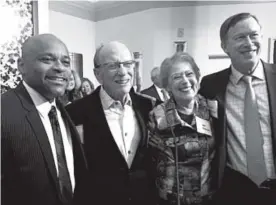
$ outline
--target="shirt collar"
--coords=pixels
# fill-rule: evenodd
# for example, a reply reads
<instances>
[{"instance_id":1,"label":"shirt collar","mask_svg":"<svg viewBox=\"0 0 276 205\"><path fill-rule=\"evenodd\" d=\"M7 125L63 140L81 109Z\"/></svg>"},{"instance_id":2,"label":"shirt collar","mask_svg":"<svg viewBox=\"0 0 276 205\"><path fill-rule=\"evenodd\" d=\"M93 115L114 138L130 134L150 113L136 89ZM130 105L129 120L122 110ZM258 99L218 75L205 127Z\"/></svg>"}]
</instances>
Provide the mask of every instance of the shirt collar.
<instances>
[{"instance_id":1,"label":"shirt collar","mask_svg":"<svg viewBox=\"0 0 276 205\"><path fill-rule=\"evenodd\" d=\"M163 90L154 84L155 87L157 91L161 92Z\"/></svg>"},{"instance_id":2,"label":"shirt collar","mask_svg":"<svg viewBox=\"0 0 276 205\"><path fill-rule=\"evenodd\" d=\"M261 62L260 60L256 68L252 74L250 75L252 76L259 79L264 80L265 78L263 67L262 63ZM235 84L238 84L241 79L244 75L245 74L240 73L237 69L236 70L232 64L231 66L231 73L232 79Z\"/></svg>"},{"instance_id":3,"label":"shirt collar","mask_svg":"<svg viewBox=\"0 0 276 205\"><path fill-rule=\"evenodd\" d=\"M50 102L46 99L39 93L31 87L24 81L23 80L23 85L24 85L32 100L39 113L43 116L48 116L48 114L52 106L55 106L56 108L56 102L54 98L53 102Z\"/></svg>"},{"instance_id":4,"label":"shirt collar","mask_svg":"<svg viewBox=\"0 0 276 205\"><path fill-rule=\"evenodd\" d=\"M100 97L102 104L104 110L106 110L113 106L121 105L123 108L120 101L117 101L110 97L101 85L100 93ZM126 101L124 105L124 106L127 105L132 106L132 102L129 93L126 97Z\"/></svg>"}]
</instances>

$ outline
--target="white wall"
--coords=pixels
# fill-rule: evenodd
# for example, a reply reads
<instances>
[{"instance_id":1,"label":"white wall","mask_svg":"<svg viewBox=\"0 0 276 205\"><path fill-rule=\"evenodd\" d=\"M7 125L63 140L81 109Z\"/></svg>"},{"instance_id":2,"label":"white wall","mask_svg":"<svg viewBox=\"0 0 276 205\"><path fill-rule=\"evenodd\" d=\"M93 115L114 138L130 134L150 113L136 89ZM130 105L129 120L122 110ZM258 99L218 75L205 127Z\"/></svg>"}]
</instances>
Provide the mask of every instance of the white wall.
<instances>
[{"instance_id":1,"label":"white wall","mask_svg":"<svg viewBox=\"0 0 276 205\"><path fill-rule=\"evenodd\" d=\"M188 52L193 55L203 74L207 74L218 70L211 67L211 63L208 58L208 54L224 54L220 46L219 29L223 21L231 15L241 12L249 12L255 14L259 19L263 27L264 33L264 43L262 55L263 59L267 61L268 46L268 37L276 37L276 29L274 19L276 19L276 2L268 3L228 5L200 6L154 9L148 10L98 22L96 24L96 45L113 40L117 40L123 42L133 51L140 51L143 55L143 70L142 74L143 80L143 88L148 87L151 83L149 71L155 66L159 66L164 58L173 54L174 50L173 41L178 40L186 40L188 43ZM184 28L184 37L180 39L177 37L177 28Z\"/></svg>"},{"instance_id":2,"label":"white wall","mask_svg":"<svg viewBox=\"0 0 276 205\"><path fill-rule=\"evenodd\" d=\"M95 22L90 21L68 15L58 12L53 11L49 11L49 32L54 34L58 36L67 45L70 52L80 53L83 54L83 73L84 77L89 78L96 86L98 83L94 76L93 69L93 57L95 53Z\"/></svg>"}]
</instances>

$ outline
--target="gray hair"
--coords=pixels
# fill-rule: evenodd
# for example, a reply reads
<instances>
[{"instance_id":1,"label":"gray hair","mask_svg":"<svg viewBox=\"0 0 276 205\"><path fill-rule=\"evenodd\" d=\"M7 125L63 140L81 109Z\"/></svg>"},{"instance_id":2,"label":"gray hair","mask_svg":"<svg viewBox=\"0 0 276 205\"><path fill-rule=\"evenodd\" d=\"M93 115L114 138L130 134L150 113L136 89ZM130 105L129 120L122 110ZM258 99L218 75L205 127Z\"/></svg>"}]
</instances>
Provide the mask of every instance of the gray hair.
<instances>
[{"instance_id":1,"label":"gray hair","mask_svg":"<svg viewBox=\"0 0 276 205\"><path fill-rule=\"evenodd\" d=\"M160 70L160 68L158 67L154 67L151 71L151 79L154 83L154 79L155 79L158 74L159 76Z\"/></svg>"},{"instance_id":2,"label":"gray hair","mask_svg":"<svg viewBox=\"0 0 276 205\"><path fill-rule=\"evenodd\" d=\"M104 46L102 43L99 47L97 47L94 57L94 68L99 68L100 64L100 53L101 51Z\"/></svg>"},{"instance_id":3,"label":"gray hair","mask_svg":"<svg viewBox=\"0 0 276 205\"><path fill-rule=\"evenodd\" d=\"M191 57L188 53L182 52L176 52L172 57L168 58L167 58L162 62L160 70L160 75L161 83L163 88L167 88L168 84L170 71L174 64L178 63L185 62L190 64L196 76L197 80L199 80L200 76L200 70L196 63L195 62L192 56Z\"/></svg>"}]
</instances>

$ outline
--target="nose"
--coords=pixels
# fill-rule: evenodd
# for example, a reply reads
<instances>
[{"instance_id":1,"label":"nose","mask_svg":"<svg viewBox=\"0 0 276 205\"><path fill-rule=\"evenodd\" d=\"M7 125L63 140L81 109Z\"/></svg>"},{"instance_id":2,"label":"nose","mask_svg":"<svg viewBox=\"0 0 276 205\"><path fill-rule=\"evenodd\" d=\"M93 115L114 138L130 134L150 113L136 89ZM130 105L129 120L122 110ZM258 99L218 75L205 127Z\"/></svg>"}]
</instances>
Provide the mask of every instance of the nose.
<instances>
[{"instance_id":1,"label":"nose","mask_svg":"<svg viewBox=\"0 0 276 205\"><path fill-rule=\"evenodd\" d=\"M253 45L253 42L250 36L251 35L249 35L245 37L245 41L247 45Z\"/></svg>"},{"instance_id":2,"label":"nose","mask_svg":"<svg viewBox=\"0 0 276 205\"><path fill-rule=\"evenodd\" d=\"M184 73L182 76L182 83L188 84L186 83L188 83L188 79L186 75Z\"/></svg>"},{"instance_id":3,"label":"nose","mask_svg":"<svg viewBox=\"0 0 276 205\"><path fill-rule=\"evenodd\" d=\"M63 72L68 70L68 72L70 68L63 65L63 64L60 60L56 60L53 65L53 69L58 72Z\"/></svg>"},{"instance_id":4,"label":"nose","mask_svg":"<svg viewBox=\"0 0 276 205\"><path fill-rule=\"evenodd\" d=\"M126 75L128 71L126 67L124 67L121 63L120 65L117 69L117 73L120 75Z\"/></svg>"}]
</instances>

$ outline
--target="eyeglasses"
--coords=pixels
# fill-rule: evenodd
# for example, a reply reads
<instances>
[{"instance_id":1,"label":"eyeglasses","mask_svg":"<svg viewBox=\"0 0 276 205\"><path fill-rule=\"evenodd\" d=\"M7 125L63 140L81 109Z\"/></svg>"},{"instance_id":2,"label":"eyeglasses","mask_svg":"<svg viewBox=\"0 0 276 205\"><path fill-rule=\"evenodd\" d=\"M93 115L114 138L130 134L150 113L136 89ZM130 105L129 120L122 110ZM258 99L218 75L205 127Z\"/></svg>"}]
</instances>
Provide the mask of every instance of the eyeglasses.
<instances>
[{"instance_id":1,"label":"eyeglasses","mask_svg":"<svg viewBox=\"0 0 276 205\"><path fill-rule=\"evenodd\" d=\"M135 61L133 60L129 60L131 61L117 62L113 62L101 64L96 67L98 68L104 66L108 67L111 70L116 70L121 67L121 64L124 68L131 69L134 67Z\"/></svg>"}]
</instances>

